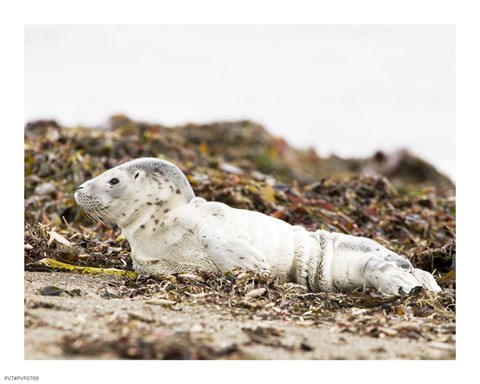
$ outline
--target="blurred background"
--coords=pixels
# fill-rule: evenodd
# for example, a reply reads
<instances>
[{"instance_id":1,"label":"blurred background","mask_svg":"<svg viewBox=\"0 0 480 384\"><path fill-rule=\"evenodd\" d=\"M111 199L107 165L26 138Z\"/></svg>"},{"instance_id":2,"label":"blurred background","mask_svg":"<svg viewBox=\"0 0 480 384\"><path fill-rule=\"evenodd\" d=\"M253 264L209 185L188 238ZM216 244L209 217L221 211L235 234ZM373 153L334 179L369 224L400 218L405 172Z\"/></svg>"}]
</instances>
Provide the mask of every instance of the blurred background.
<instances>
[{"instance_id":1,"label":"blurred background","mask_svg":"<svg viewBox=\"0 0 480 384\"><path fill-rule=\"evenodd\" d=\"M267 26L222 25L188 26L145 25L53 26L31 25L25 27L25 120L54 119L63 125L103 126L111 115L122 113L133 119L175 126L191 122L198 124L216 121L248 119L264 125L272 134L284 137L291 145L303 149L313 147L320 156L363 157L371 156L378 150L389 152L406 149L432 163L438 170L455 180L455 26L435 25L289 25Z\"/></svg>"}]
</instances>

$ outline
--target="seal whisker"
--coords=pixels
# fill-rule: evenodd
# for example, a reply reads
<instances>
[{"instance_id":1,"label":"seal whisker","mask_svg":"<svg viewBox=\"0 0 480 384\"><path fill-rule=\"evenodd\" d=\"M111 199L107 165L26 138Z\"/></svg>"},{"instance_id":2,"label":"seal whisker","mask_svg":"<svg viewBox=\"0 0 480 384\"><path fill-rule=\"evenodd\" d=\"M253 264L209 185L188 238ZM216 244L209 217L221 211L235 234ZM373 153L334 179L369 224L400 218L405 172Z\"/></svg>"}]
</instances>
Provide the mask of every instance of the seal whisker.
<instances>
[{"instance_id":1,"label":"seal whisker","mask_svg":"<svg viewBox=\"0 0 480 384\"><path fill-rule=\"evenodd\" d=\"M104 209L103 211L102 209L102 213L106 214L104 215L112 219L116 224L120 223L121 219L120 219L115 215L108 209Z\"/></svg>"},{"instance_id":2,"label":"seal whisker","mask_svg":"<svg viewBox=\"0 0 480 384\"><path fill-rule=\"evenodd\" d=\"M90 212L84 209L83 208L82 212L86 218L92 221L98 221L100 220L96 217Z\"/></svg>"},{"instance_id":3,"label":"seal whisker","mask_svg":"<svg viewBox=\"0 0 480 384\"><path fill-rule=\"evenodd\" d=\"M98 211L97 214L97 215L102 223L109 228L112 229L112 225L110 221L99 213ZM104 212L105 211L102 211L102 215Z\"/></svg>"},{"instance_id":4,"label":"seal whisker","mask_svg":"<svg viewBox=\"0 0 480 384\"><path fill-rule=\"evenodd\" d=\"M85 211L90 218L94 221L100 222L102 223L109 228L112 228L111 224L103 217L102 216L98 210L94 209L93 209L89 211Z\"/></svg>"}]
</instances>

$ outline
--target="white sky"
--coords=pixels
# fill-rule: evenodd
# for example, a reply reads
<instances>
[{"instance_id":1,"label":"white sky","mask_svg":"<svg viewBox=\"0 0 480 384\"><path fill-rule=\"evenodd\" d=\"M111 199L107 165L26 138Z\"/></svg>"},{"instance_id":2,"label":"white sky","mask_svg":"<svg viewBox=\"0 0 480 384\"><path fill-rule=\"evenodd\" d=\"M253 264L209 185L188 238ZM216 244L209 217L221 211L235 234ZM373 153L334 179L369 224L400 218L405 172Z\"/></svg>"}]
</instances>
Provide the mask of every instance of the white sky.
<instances>
[{"instance_id":1,"label":"white sky","mask_svg":"<svg viewBox=\"0 0 480 384\"><path fill-rule=\"evenodd\" d=\"M172 125L190 122L199 123L221 120L249 119L262 123L274 134L284 136L292 145L303 148L314 146L322 157L333 153L343 156L369 156L379 149L389 151L406 148L430 161L449 176L455 179L455 31L453 26L415 26L411 25L343 26L151 26L27 26L25 52L25 120L53 118L66 125L102 125L111 114L123 113L135 119Z\"/></svg>"}]
</instances>

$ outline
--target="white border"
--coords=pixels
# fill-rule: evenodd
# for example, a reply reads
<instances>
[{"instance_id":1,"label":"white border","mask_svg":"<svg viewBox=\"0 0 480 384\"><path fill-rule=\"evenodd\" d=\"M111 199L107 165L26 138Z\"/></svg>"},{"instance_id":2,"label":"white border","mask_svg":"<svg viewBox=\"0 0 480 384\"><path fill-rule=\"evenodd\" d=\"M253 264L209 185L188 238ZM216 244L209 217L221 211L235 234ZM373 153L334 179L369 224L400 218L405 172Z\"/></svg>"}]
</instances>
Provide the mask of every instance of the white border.
<instances>
[{"instance_id":1,"label":"white border","mask_svg":"<svg viewBox=\"0 0 480 384\"><path fill-rule=\"evenodd\" d=\"M479 209L476 202L477 188L471 181L478 175L476 155L478 140L472 135L480 127L478 113L479 67L478 38L480 34L474 2L404 0L400 2L383 1L266 1L254 0L232 1L222 0L192 1L179 0L167 2L155 1L31 1L13 2L8 8L3 1L1 7L0 34L2 53L0 77L1 91L3 147L1 152L2 176L2 200L8 214L1 224L3 245L1 282L3 307L1 312L2 324L2 337L0 379L4 380L4 375L40 375L42 383L82 383L87 379L117 383L159 382L173 380L197 382L228 382L242 377L249 378L254 382L291 382L306 379L313 381L334 381L362 383L396 383L433 381L453 382L473 368L479 351L472 351L477 333L475 285L479 256L472 246L477 229L472 216ZM457 157L459 272L458 348L456 361L426 362L391 361L352 362L321 361L305 362L151 362L23 361L23 284L23 257L21 247L23 236L23 198L23 55L23 24L59 24L174 23L225 24L274 23L307 24L455 24L457 28Z\"/></svg>"}]
</instances>

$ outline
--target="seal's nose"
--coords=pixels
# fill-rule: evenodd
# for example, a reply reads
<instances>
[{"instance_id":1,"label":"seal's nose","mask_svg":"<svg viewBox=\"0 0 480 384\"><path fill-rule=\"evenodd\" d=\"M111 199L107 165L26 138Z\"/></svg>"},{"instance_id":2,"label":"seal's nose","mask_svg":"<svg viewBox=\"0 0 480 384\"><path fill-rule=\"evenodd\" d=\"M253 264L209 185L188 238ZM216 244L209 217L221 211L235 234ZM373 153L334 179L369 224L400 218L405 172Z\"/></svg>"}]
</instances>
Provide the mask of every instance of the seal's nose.
<instances>
[{"instance_id":1,"label":"seal's nose","mask_svg":"<svg viewBox=\"0 0 480 384\"><path fill-rule=\"evenodd\" d=\"M85 188L83 186L79 186L75 189L75 193L77 193L79 190Z\"/></svg>"}]
</instances>

